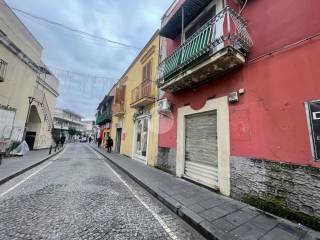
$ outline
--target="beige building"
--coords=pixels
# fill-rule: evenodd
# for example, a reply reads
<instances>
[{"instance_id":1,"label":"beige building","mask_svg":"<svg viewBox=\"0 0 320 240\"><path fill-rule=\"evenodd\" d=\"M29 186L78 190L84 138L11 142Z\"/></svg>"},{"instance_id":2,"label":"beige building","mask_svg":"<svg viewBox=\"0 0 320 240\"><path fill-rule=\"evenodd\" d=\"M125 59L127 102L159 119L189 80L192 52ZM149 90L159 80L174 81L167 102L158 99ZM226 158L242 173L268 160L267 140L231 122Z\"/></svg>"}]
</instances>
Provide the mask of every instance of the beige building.
<instances>
[{"instance_id":1,"label":"beige building","mask_svg":"<svg viewBox=\"0 0 320 240\"><path fill-rule=\"evenodd\" d=\"M58 95L58 89L59 83L56 78L41 61L41 57L43 48L40 44L18 18L10 8L5 6L7 4L2 0L0 0L0 98L0 109L9 109L14 112L14 120L11 135L11 140L16 141L22 141L24 138L32 149L38 149L48 147L52 144L52 132L53 122L52 117Z\"/></svg>"},{"instance_id":2,"label":"beige building","mask_svg":"<svg viewBox=\"0 0 320 240\"><path fill-rule=\"evenodd\" d=\"M112 124L111 135L114 140L114 150L135 160L152 166L156 166L158 128L159 116L157 109L158 105L157 101L159 93L156 84L157 70L158 62L159 44L160 40L158 31L157 30L148 42L131 64L123 75L120 81L114 86L109 95L114 97Z\"/></svg>"}]
</instances>

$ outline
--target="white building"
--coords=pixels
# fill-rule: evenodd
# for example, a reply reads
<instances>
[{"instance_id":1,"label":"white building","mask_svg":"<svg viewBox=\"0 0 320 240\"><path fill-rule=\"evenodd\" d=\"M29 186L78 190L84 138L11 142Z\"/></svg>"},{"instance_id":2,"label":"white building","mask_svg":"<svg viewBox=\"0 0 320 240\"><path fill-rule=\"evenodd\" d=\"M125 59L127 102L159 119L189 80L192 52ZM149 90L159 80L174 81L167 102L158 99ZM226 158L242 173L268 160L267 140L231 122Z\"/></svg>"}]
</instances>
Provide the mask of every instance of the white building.
<instances>
[{"instance_id":1,"label":"white building","mask_svg":"<svg viewBox=\"0 0 320 240\"><path fill-rule=\"evenodd\" d=\"M62 109L56 108L54 116L54 136L57 138L61 137L62 135L66 136L67 140L71 140L73 136L71 135L78 136L85 134L86 130L86 125L81 121L82 117L82 116L67 109ZM76 131L76 133L72 135L72 131Z\"/></svg>"}]
</instances>

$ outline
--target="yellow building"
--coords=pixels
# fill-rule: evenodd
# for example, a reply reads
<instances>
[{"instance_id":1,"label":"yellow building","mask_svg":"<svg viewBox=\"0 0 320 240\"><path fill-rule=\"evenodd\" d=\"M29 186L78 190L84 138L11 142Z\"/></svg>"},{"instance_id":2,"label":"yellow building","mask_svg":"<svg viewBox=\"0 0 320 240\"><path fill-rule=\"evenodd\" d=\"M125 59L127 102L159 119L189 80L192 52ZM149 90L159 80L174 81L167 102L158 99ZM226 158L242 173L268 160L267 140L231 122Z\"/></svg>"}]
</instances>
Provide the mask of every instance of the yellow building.
<instances>
[{"instance_id":1,"label":"yellow building","mask_svg":"<svg viewBox=\"0 0 320 240\"><path fill-rule=\"evenodd\" d=\"M156 165L158 119L157 106L158 92L156 83L159 49L159 33L157 31L142 50L123 75L120 81L115 85L110 94L114 96L113 114L111 135L114 140L114 147L115 151L134 159L145 163L152 166Z\"/></svg>"},{"instance_id":2,"label":"yellow building","mask_svg":"<svg viewBox=\"0 0 320 240\"><path fill-rule=\"evenodd\" d=\"M0 126L0 139L4 129L12 128L10 139L16 141L26 140L30 147L36 149L48 147L52 144L52 137L51 130L53 125L52 116L55 107L59 82L41 61L42 47L40 44L6 4L3 0L0 0L0 98L0 109L3 111L13 112L14 118L12 126Z\"/></svg>"}]
</instances>

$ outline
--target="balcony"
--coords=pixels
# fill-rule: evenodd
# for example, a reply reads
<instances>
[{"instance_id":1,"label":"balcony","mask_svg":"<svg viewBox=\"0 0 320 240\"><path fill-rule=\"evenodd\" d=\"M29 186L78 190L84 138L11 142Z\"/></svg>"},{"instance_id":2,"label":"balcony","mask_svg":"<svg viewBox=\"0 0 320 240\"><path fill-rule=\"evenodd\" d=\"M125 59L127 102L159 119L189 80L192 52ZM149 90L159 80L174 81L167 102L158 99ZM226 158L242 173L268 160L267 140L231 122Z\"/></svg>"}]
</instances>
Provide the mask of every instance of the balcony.
<instances>
[{"instance_id":1,"label":"balcony","mask_svg":"<svg viewBox=\"0 0 320 240\"><path fill-rule=\"evenodd\" d=\"M96 124L100 126L101 125L105 124L112 121L112 114L102 113L101 115L100 113L96 119Z\"/></svg>"},{"instance_id":2,"label":"balcony","mask_svg":"<svg viewBox=\"0 0 320 240\"><path fill-rule=\"evenodd\" d=\"M113 106L113 115L117 117L121 117L125 115L125 104L123 103L115 103Z\"/></svg>"},{"instance_id":3,"label":"balcony","mask_svg":"<svg viewBox=\"0 0 320 240\"><path fill-rule=\"evenodd\" d=\"M190 37L177 49L174 52L161 62L158 68L158 77L157 81L160 89L169 92L175 92L196 85L209 79L216 78L244 64L246 55L249 51L253 43L247 30L245 21L233 10L228 6L205 24L196 32Z\"/></svg>"},{"instance_id":4,"label":"balcony","mask_svg":"<svg viewBox=\"0 0 320 240\"><path fill-rule=\"evenodd\" d=\"M132 97L130 106L133 108L138 108L143 107L155 102L155 89L154 85L152 81L146 81L144 82L134 89L132 90L131 97Z\"/></svg>"}]
</instances>

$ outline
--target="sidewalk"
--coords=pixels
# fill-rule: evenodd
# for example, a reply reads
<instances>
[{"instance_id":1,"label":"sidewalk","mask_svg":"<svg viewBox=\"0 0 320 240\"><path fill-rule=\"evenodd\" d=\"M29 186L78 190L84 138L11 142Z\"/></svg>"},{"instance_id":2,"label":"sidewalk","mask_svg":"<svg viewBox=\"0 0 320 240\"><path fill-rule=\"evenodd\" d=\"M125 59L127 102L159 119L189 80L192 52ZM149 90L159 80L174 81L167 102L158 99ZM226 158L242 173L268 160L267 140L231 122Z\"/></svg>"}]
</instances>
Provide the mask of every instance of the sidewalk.
<instances>
[{"instance_id":1,"label":"sidewalk","mask_svg":"<svg viewBox=\"0 0 320 240\"><path fill-rule=\"evenodd\" d=\"M217 239L222 240L231 239L256 240L254 239L269 240L299 240L320 239L320 233L304 227L300 227L296 224L264 212L246 204L221 195L184 180L138 162L122 155L108 153L103 149L99 149L95 146L89 145L99 152L124 171L131 177L172 210L188 222L205 236L210 239Z\"/></svg>"},{"instance_id":2,"label":"sidewalk","mask_svg":"<svg viewBox=\"0 0 320 240\"><path fill-rule=\"evenodd\" d=\"M0 166L0 185L21 174L39 165L50 158L58 153L63 149L60 149L60 151L54 152L54 148L51 153L53 154L49 155L49 151L50 150L46 149L44 150L32 151L28 152L22 157L17 157L5 158L2 160L2 164Z\"/></svg>"}]
</instances>

